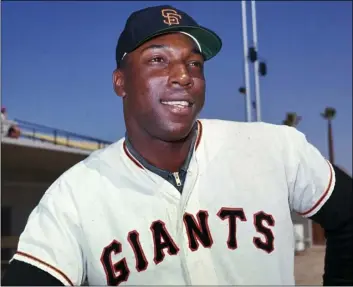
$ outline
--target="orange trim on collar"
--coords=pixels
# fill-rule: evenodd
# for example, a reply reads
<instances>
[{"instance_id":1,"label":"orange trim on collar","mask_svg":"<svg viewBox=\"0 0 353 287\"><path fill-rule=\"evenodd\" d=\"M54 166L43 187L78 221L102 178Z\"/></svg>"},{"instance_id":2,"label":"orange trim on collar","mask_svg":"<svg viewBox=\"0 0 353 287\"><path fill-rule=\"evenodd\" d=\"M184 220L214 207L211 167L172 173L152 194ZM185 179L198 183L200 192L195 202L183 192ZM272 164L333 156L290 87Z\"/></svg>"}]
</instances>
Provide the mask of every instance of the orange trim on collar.
<instances>
[{"instance_id":1,"label":"orange trim on collar","mask_svg":"<svg viewBox=\"0 0 353 287\"><path fill-rule=\"evenodd\" d=\"M134 158L132 154L128 151L125 140L123 143L123 148L125 153L129 159L139 167L139 168L144 169L144 167L140 164L138 160ZM199 120L197 120L198 128L198 133L197 138L195 144L195 149L196 151L199 145L201 140L202 134L203 129L202 124Z\"/></svg>"},{"instance_id":2,"label":"orange trim on collar","mask_svg":"<svg viewBox=\"0 0 353 287\"><path fill-rule=\"evenodd\" d=\"M124 140L123 147L125 153L131 161L135 163L139 168L144 169L142 165L131 155L126 146L126 142Z\"/></svg>"},{"instance_id":3,"label":"orange trim on collar","mask_svg":"<svg viewBox=\"0 0 353 287\"><path fill-rule=\"evenodd\" d=\"M199 145L201 140L202 134L203 129L202 124L199 120L197 120L198 128L198 133L197 138L195 144L195 149L196 151Z\"/></svg>"}]
</instances>

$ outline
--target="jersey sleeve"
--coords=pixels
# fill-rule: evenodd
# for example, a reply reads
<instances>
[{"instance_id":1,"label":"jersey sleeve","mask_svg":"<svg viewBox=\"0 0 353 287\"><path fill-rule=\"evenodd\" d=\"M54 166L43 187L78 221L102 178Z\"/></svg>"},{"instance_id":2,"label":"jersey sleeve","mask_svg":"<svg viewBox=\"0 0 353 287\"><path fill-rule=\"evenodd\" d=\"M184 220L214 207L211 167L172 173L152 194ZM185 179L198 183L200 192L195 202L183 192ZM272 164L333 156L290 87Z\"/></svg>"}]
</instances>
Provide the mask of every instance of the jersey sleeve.
<instances>
[{"instance_id":1,"label":"jersey sleeve","mask_svg":"<svg viewBox=\"0 0 353 287\"><path fill-rule=\"evenodd\" d=\"M85 273L84 269L85 263L79 242L80 232L80 228L77 211L72 197L70 185L63 179L59 178L46 192L38 204L31 213L24 230L20 236L17 251L12 259L18 260L32 265L45 271L59 280L65 285L81 285Z\"/></svg>"},{"instance_id":2,"label":"jersey sleeve","mask_svg":"<svg viewBox=\"0 0 353 287\"><path fill-rule=\"evenodd\" d=\"M320 153L318 149L308 142L304 134L291 127L285 127L286 138L284 152L286 172L289 190L289 201L291 209L295 211L299 214L305 217L310 217L317 213L329 198L333 191L335 184L335 174L331 163Z\"/></svg>"}]
</instances>

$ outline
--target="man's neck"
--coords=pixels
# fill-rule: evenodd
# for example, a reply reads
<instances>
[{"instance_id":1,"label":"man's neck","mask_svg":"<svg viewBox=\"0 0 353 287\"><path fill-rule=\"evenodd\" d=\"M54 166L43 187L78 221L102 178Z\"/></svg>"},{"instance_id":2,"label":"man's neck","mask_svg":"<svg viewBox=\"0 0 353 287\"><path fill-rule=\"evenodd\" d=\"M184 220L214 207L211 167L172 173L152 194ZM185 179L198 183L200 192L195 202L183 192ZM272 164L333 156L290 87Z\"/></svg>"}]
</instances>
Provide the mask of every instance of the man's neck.
<instances>
[{"instance_id":1,"label":"man's neck","mask_svg":"<svg viewBox=\"0 0 353 287\"><path fill-rule=\"evenodd\" d=\"M129 135L129 141L132 146L139 155L145 159L148 163L160 169L168 171L173 172L179 171L183 165L189 153L191 146L195 141L195 137L197 136L197 122L188 136L183 140L179 142L166 142L155 139L148 139L148 141L142 138L136 137Z\"/></svg>"}]
</instances>

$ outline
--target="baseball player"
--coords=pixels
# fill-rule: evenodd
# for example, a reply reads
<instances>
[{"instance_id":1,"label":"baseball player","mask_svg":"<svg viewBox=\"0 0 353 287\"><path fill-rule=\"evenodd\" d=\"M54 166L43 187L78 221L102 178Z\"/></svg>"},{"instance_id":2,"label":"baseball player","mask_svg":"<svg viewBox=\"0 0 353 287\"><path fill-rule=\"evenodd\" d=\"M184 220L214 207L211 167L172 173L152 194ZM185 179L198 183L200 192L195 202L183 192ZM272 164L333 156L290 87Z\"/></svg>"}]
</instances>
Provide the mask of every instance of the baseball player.
<instances>
[{"instance_id":1,"label":"baseball player","mask_svg":"<svg viewBox=\"0 0 353 287\"><path fill-rule=\"evenodd\" d=\"M114 90L122 98L126 130L125 137L106 148L92 153L89 157L68 170L52 184L30 215L26 226L19 240L18 248L4 277L3 285L263 285L294 285L294 243L291 216L292 210L319 223L325 228L327 237L327 251L324 283L337 285L352 284L352 190L341 188L352 182L332 165L294 128L262 123L244 123L197 118L205 102L204 64L220 51L222 43L216 33L198 24L187 14L171 6L156 6L134 12L128 19L117 43L116 52L117 69L113 73Z\"/></svg>"}]
</instances>

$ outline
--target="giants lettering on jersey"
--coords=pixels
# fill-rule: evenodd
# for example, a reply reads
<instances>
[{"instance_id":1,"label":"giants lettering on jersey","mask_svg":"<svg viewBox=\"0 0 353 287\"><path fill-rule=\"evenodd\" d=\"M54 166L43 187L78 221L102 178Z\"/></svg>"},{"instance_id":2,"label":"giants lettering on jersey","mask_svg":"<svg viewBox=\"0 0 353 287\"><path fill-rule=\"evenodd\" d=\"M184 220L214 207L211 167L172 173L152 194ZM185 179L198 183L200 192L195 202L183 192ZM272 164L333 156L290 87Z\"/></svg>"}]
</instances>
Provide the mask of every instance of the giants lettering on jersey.
<instances>
[{"instance_id":1,"label":"giants lettering on jersey","mask_svg":"<svg viewBox=\"0 0 353 287\"><path fill-rule=\"evenodd\" d=\"M185 212L183 219L188 239L188 243L189 249L193 252L197 251L201 245L205 248L211 248L213 244L211 232L209 228L208 221L209 213L204 210L200 210L195 216ZM105 271L108 285L112 286L116 286L128 280L130 273L125 257L117 262L112 262L112 254L118 254L122 252L122 244L115 239L103 249L101 257L101 262ZM167 252L170 256L177 255L180 250L169 233L163 221L159 220L152 222L150 228L154 244L154 257L152 259L156 265L163 261ZM268 214L263 211L259 211L253 215L253 224L257 232L263 235L263 237L253 237L253 241L254 247L260 249L269 254L274 250L274 236L270 227L274 227L275 221L272 215ZM222 221L228 221L229 230L228 237L225 242L230 250L235 250L238 248L237 237L237 225L247 220L244 210L241 208L224 208L220 209L217 215ZM127 239L135 255L136 260L135 268L138 272L145 271L149 264L139 240L139 233L135 230L128 232Z\"/></svg>"}]
</instances>

